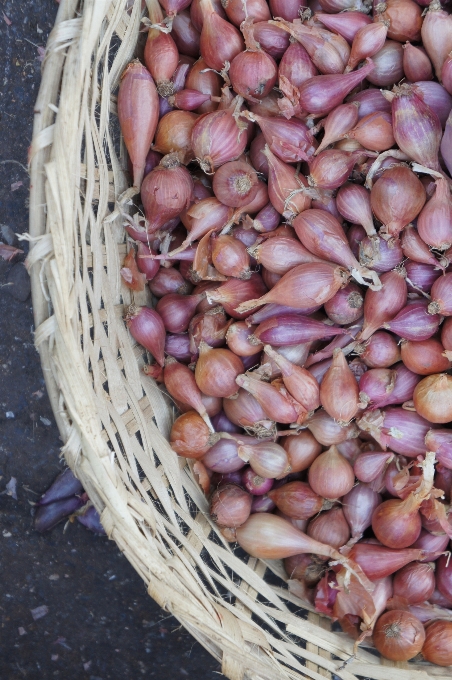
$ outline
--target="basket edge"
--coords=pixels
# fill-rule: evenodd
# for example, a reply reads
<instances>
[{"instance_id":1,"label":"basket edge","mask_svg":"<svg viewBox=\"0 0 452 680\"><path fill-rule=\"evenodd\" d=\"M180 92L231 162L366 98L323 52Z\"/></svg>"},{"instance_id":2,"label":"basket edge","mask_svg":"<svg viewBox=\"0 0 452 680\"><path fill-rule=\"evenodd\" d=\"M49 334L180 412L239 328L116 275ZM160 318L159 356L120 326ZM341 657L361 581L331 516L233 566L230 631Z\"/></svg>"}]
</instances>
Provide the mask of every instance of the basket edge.
<instances>
[{"instance_id":1,"label":"basket edge","mask_svg":"<svg viewBox=\"0 0 452 680\"><path fill-rule=\"evenodd\" d=\"M41 83L34 108L34 114L32 140L36 139L38 135L51 126L56 113L50 108L62 77L65 59L64 52L53 52L47 53L43 63ZM30 184L29 230L31 252L35 246L38 239L46 233L45 194L45 176L42 170L50 155L51 143L36 151L29 162ZM68 435L65 422L59 412L59 398L61 393L56 381L52 372L48 339L44 339L37 348L39 354L46 387L52 409L62 440L65 444ZM40 275L39 266L35 265L30 271L32 303L35 330L52 315L43 291ZM61 23L74 17L77 0L64 0L59 7L53 29L48 39Z\"/></svg>"},{"instance_id":2,"label":"basket edge","mask_svg":"<svg viewBox=\"0 0 452 680\"><path fill-rule=\"evenodd\" d=\"M44 65L42 81L35 107L35 112L33 130L33 138L48 127L55 113L47 105L53 101L49 94L58 88L64 68L65 58L64 54L51 53ZM44 209L45 199L44 185L45 179L42 169L50 155L51 145L38 150L30 162L30 215L29 232L32 239L37 239L45 234L46 220ZM49 341L45 339L38 348L47 389L55 417L62 438L65 443L68 435L66 424L59 412L59 406L61 391L53 375L50 356ZM38 267L34 267L31 271L31 280L33 307L36 328L51 316L49 305L42 290ZM71 8L77 6L77 0L66 0L60 5L55 23L55 28L63 21L70 19L74 16L74 12ZM33 241L30 241L30 249L33 249Z\"/></svg>"}]
</instances>

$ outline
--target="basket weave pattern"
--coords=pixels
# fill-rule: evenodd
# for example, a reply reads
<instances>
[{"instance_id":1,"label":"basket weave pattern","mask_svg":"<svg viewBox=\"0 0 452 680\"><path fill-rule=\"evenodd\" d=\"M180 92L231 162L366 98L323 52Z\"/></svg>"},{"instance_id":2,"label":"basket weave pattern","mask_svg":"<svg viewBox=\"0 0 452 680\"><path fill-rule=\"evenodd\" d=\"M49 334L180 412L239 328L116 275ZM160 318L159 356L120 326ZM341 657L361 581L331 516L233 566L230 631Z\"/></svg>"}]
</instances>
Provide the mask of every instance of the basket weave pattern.
<instances>
[{"instance_id":1,"label":"basket weave pattern","mask_svg":"<svg viewBox=\"0 0 452 680\"><path fill-rule=\"evenodd\" d=\"M179 459L166 442L175 410L155 382L141 371L146 355L129 334L122 319L125 306L132 302L130 291L123 284L119 273L126 251L125 234L118 209L131 210L126 199L132 195L124 170L124 153L117 133L116 96L120 75L135 53L142 14L142 2L122 0L62 0L55 26L49 38L40 92L35 108L34 134L31 151L30 254L36 344L40 353L46 383L63 442L63 454L101 514L102 525L146 583L150 595L167 611L172 613L199 642L222 663L222 671L230 680L323 679L335 675L344 680L366 677L375 680L448 680L450 671L422 663L393 664L362 648L352 660L353 642L347 635L331 631L331 624L281 585L272 585L263 578L268 570L285 580L282 564L237 557L209 519L208 504L184 460ZM149 292L135 294L135 304L151 304Z\"/></svg>"}]
</instances>

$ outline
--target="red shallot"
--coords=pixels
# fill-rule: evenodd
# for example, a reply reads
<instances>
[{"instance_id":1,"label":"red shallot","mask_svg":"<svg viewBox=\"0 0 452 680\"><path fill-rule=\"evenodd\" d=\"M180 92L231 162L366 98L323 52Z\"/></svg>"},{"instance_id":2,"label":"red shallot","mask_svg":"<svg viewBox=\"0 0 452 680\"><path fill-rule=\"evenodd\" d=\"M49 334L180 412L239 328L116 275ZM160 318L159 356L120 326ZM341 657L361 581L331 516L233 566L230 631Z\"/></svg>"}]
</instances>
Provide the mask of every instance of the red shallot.
<instances>
[{"instance_id":1,"label":"red shallot","mask_svg":"<svg viewBox=\"0 0 452 680\"><path fill-rule=\"evenodd\" d=\"M144 175L146 160L156 129L158 120L158 94L152 76L140 62L137 60L130 63L122 75L118 98L118 115L124 140L133 166L134 185L139 189Z\"/></svg>"},{"instance_id":2,"label":"red shallot","mask_svg":"<svg viewBox=\"0 0 452 680\"><path fill-rule=\"evenodd\" d=\"M318 456L311 465L308 476L310 487L323 498L332 499L340 498L348 493L353 487L355 480L353 469L348 461L340 454L335 446L332 447Z\"/></svg>"},{"instance_id":3,"label":"red shallot","mask_svg":"<svg viewBox=\"0 0 452 680\"><path fill-rule=\"evenodd\" d=\"M425 639L425 632L422 624L417 617L409 612L402 610L392 610L384 613L378 620L374 629L372 638L375 646L380 653L387 658L393 661L407 661L417 655L422 649Z\"/></svg>"}]
</instances>

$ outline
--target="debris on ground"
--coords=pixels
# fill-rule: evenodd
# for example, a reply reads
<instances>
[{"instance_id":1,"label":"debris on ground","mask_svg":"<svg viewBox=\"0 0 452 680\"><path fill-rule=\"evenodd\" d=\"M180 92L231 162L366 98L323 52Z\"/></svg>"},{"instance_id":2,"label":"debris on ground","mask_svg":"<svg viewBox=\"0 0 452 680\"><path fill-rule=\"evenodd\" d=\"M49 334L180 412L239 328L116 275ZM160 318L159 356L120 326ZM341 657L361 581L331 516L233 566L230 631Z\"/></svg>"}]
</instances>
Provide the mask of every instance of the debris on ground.
<instances>
[{"instance_id":1,"label":"debris on ground","mask_svg":"<svg viewBox=\"0 0 452 680\"><path fill-rule=\"evenodd\" d=\"M40 619L44 617L48 614L49 610L47 606L46 605L42 605L30 610L33 618L35 621Z\"/></svg>"},{"instance_id":2,"label":"debris on ground","mask_svg":"<svg viewBox=\"0 0 452 680\"><path fill-rule=\"evenodd\" d=\"M14 500L18 500L17 493L17 480L15 477L11 477L10 481L7 483L6 487L6 491L7 495L11 496Z\"/></svg>"},{"instance_id":3,"label":"debris on ground","mask_svg":"<svg viewBox=\"0 0 452 680\"><path fill-rule=\"evenodd\" d=\"M0 256L4 261L10 262L23 253L23 251L10 245L0 242Z\"/></svg>"}]
</instances>

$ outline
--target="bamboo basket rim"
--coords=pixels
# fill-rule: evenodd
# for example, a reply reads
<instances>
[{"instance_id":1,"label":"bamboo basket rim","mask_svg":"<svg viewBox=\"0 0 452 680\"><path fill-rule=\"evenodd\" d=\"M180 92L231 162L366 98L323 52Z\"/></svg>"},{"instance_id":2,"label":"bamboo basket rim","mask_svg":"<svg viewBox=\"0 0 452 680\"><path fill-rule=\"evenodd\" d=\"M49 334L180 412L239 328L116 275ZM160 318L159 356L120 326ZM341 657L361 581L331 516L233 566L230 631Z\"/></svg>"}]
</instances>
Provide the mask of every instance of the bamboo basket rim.
<instances>
[{"instance_id":1,"label":"bamboo basket rim","mask_svg":"<svg viewBox=\"0 0 452 680\"><path fill-rule=\"evenodd\" d=\"M171 614L221 663L223 674L231 680L320 680L324 678L391 680L446 680L452 677L450 670L425 663L392 664L363 647L352 658L353 642L348 636L331 630L331 622L315 613L308 605L284 587L285 576L281 564L237 557L208 517L208 504L185 461L177 458L167 441L174 410L153 381L142 373L143 352L127 332L122 319L122 308L131 302L129 290L122 286L119 271L125 252L125 237L118 205L125 211L133 193L128 187L115 139L115 93L121 72L134 55L142 14L142 0L135 0L128 13L125 9L128 0L62 0L47 46L40 88L34 111L33 138L30 153L30 211L28 264L31 276L36 345L39 352L48 393L62 440L65 460L83 484L99 513L103 526L145 582L150 595ZM151 304L147 292L134 297L137 304ZM281 579L277 585L263 578L270 571Z\"/></svg>"}]
</instances>

